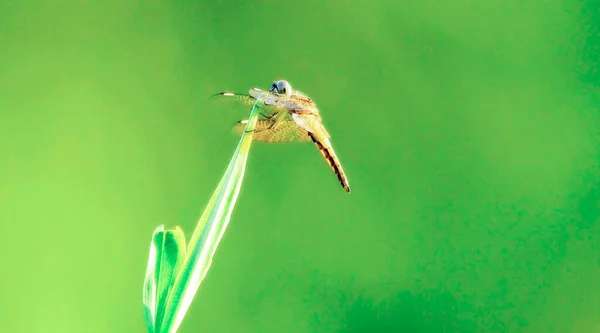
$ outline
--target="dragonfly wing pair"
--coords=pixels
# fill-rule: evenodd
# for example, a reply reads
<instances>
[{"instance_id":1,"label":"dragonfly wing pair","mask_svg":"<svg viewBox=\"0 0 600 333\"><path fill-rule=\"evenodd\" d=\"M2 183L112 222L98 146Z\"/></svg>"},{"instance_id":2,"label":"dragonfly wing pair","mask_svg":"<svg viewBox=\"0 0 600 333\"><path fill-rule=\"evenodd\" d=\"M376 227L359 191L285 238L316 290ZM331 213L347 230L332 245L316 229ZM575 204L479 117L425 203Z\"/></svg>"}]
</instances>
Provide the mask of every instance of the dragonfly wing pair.
<instances>
[{"instance_id":1,"label":"dragonfly wing pair","mask_svg":"<svg viewBox=\"0 0 600 333\"><path fill-rule=\"evenodd\" d=\"M252 140L262 142L280 143L303 142L311 141L311 139L305 130L297 125L292 119L286 119L280 120L276 127L272 128L274 120L269 120L259 119L256 124L255 132ZM234 125L233 129L234 133L241 135L246 128L247 120L242 120Z\"/></svg>"}]
</instances>

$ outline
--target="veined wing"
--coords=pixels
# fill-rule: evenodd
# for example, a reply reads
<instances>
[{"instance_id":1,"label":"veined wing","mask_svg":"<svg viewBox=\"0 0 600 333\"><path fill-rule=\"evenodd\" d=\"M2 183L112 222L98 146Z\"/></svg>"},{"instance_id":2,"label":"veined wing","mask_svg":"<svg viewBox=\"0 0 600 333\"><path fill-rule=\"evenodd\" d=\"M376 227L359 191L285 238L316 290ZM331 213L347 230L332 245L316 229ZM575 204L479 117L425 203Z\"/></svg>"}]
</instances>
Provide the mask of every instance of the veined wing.
<instances>
[{"instance_id":1,"label":"veined wing","mask_svg":"<svg viewBox=\"0 0 600 333\"><path fill-rule=\"evenodd\" d=\"M241 104L249 106L253 106L256 101L254 97L247 95L239 93L227 92L222 92L211 96L211 99L220 100L227 100L234 101ZM257 108L264 111L269 115L274 114L278 109L274 106L265 105L261 105ZM263 111L260 113L264 115Z\"/></svg>"},{"instance_id":2,"label":"veined wing","mask_svg":"<svg viewBox=\"0 0 600 333\"><path fill-rule=\"evenodd\" d=\"M328 139L331 137L330 135L323 125L321 121L321 117L317 114L306 114L300 113L302 114L292 114L292 118L297 125L301 127L306 131L312 133L316 137L320 139Z\"/></svg>"},{"instance_id":3,"label":"veined wing","mask_svg":"<svg viewBox=\"0 0 600 333\"><path fill-rule=\"evenodd\" d=\"M240 103L247 105L252 106L256 100L252 97L251 96L239 93L225 92L221 92L211 96L211 99L226 100L224 99L234 100Z\"/></svg>"},{"instance_id":4,"label":"veined wing","mask_svg":"<svg viewBox=\"0 0 600 333\"><path fill-rule=\"evenodd\" d=\"M259 99L263 101L265 105L270 106L282 107L291 111L308 110L318 113L318 111L313 101L309 97L302 95L297 94L293 94L288 96L275 93L270 91L266 91L258 88L252 88L249 92L250 96L256 99Z\"/></svg>"},{"instance_id":5,"label":"veined wing","mask_svg":"<svg viewBox=\"0 0 600 333\"><path fill-rule=\"evenodd\" d=\"M243 104L249 105L253 105L256 99L261 99L265 104L270 105L277 105L282 104L285 99L290 98L286 96L279 95L269 91L257 88L253 88L249 90L249 95L239 93L227 92L223 92L213 95L212 98L218 98L222 97L230 99L234 99Z\"/></svg>"},{"instance_id":6,"label":"veined wing","mask_svg":"<svg viewBox=\"0 0 600 333\"><path fill-rule=\"evenodd\" d=\"M261 142L284 143L295 142L306 142L311 141L311 139L306 131L300 127L291 119L282 119L274 128L270 128L274 121L272 120L258 120L256 124L255 131L253 135L253 140ZM239 135L244 131L248 120L242 120L235 124L233 128L233 132Z\"/></svg>"}]
</instances>

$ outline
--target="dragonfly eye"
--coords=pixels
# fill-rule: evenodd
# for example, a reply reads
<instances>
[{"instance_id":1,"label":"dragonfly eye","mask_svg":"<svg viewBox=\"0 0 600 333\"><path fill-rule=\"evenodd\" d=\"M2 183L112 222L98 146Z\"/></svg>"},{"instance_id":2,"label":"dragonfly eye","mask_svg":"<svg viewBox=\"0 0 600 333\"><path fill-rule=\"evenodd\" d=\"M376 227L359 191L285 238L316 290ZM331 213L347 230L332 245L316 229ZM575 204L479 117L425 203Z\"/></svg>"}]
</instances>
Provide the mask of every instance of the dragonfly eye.
<instances>
[{"instance_id":1,"label":"dragonfly eye","mask_svg":"<svg viewBox=\"0 0 600 333\"><path fill-rule=\"evenodd\" d=\"M277 93L281 94L288 95L288 96L292 94L292 90L291 86L287 81L283 80L280 80L273 83L273 88Z\"/></svg>"}]
</instances>

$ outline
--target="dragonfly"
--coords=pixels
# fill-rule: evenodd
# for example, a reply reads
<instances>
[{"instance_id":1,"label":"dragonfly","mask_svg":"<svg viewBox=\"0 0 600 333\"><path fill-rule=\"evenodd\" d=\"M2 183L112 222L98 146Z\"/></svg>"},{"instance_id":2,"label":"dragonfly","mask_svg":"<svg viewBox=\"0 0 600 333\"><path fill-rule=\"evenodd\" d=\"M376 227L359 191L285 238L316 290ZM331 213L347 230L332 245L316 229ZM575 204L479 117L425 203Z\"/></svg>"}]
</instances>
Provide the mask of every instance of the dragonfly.
<instances>
[{"instance_id":1,"label":"dragonfly","mask_svg":"<svg viewBox=\"0 0 600 333\"><path fill-rule=\"evenodd\" d=\"M337 177L343 188L346 192L350 193L350 186L346 175L330 141L331 136L323 125L319 111L314 101L302 92L292 90L290 83L285 80L279 80L273 82L268 91L258 88L251 88L248 94L225 92L217 93L211 97L216 98L222 98L231 99L246 105L253 105L258 100L263 102L259 111L261 118L257 121L253 136L253 141L275 143L302 142L313 141ZM233 131L240 135L245 129L248 120L240 120L234 126Z\"/></svg>"}]
</instances>

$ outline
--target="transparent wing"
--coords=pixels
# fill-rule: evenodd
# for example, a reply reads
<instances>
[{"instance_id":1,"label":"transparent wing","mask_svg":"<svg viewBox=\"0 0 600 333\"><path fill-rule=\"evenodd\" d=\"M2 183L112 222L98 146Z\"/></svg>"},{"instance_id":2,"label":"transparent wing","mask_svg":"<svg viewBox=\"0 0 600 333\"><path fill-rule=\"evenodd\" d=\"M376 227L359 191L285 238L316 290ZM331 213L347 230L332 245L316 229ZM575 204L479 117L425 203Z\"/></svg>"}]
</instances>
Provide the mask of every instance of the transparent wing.
<instances>
[{"instance_id":1,"label":"transparent wing","mask_svg":"<svg viewBox=\"0 0 600 333\"><path fill-rule=\"evenodd\" d=\"M301 127L306 131L312 133L317 140L329 139L330 135L323 125L319 116L314 114L293 114L292 118L295 123Z\"/></svg>"},{"instance_id":2,"label":"transparent wing","mask_svg":"<svg viewBox=\"0 0 600 333\"><path fill-rule=\"evenodd\" d=\"M211 100L228 101L249 106L253 106L256 100L254 97L247 95L239 93L225 92L221 92L210 97ZM261 105L258 110L262 110L261 114L265 115L265 114L269 115L275 113L277 110L275 106L267 105Z\"/></svg>"},{"instance_id":3,"label":"transparent wing","mask_svg":"<svg viewBox=\"0 0 600 333\"><path fill-rule=\"evenodd\" d=\"M291 111L304 110L317 110L313 100L303 95L299 95L295 94L288 96L275 93L257 88L253 88L249 90L249 95L253 98L262 100L264 104L268 106L281 107Z\"/></svg>"},{"instance_id":4,"label":"transparent wing","mask_svg":"<svg viewBox=\"0 0 600 333\"><path fill-rule=\"evenodd\" d=\"M238 93L226 92L222 92L211 96L210 98L216 100L230 100L238 102L247 105L251 106L255 103L255 98L251 97L251 96Z\"/></svg>"},{"instance_id":5,"label":"transparent wing","mask_svg":"<svg viewBox=\"0 0 600 333\"><path fill-rule=\"evenodd\" d=\"M283 96L276 94L272 92L257 88L253 88L249 90L249 96L255 99L260 99L267 104L276 104L278 100L280 100Z\"/></svg>"},{"instance_id":6,"label":"transparent wing","mask_svg":"<svg viewBox=\"0 0 600 333\"><path fill-rule=\"evenodd\" d=\"M276 127L272 129L268 128L273 124L273 120L258 120L253 137L253 141L278 143L303 142L311 141L311 139L306 131L300 127L291 119L284 119L279 121ZM242 120L234 125L233 132L239 135L241 135L246 126L247 120Z\"/></svg>"}]
</instances>

